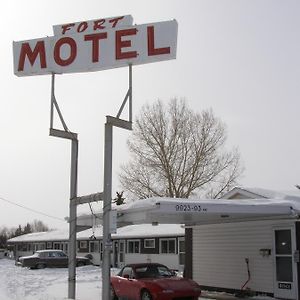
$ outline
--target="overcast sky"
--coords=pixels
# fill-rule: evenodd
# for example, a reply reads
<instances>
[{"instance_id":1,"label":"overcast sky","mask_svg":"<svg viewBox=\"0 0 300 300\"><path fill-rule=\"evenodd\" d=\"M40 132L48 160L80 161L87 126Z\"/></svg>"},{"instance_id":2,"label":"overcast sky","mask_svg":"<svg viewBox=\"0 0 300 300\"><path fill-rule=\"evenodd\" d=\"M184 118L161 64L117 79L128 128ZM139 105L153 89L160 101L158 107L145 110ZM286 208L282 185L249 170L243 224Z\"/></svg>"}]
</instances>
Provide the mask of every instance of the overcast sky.
<instances>
[{"instance_id":1,"label":"overcast sky","mask_svg":"<svg viewBox=\"0 0 300 300\"><path fill-rule=\"evenodd\" d=\"M91 0L87 1L55 0L49 1L27 0L4 1L1 5L1 40L0 61L1 65L0 148L0 199L8 200L62 219L68 215L70 164L70 141L49 137L51 77L47 75L18 78L13 73L12 41L31 39L53 35L51 25L123 15L133 15L134 23L139 24L176 19L179 25L177 59L169 61L137 66L133 70L133 114L137 115L142 105L161 99L166 102L173 97L186 98L189 106L196 111L211 108L228 126L228 147L238 146L245 168L244 176L240 181L240 185L280 190L294 190L294 184L300 184L300 117L300 37L300 2L295 0L207 0L99 1ZM98 72L56 76L56 96L68 127L79 134L79 170L78 195L85 195L103 190L103 156L105 115L116 115L127 91L128 79L127 68ZM31 212L0 200L0 225L15 226L38 219L42 220L51 227L62 227L64 222ZM117 176L120 164L128 160L126 140L131 133L117 128L114 132L113 195L119 189Z\"/></svg>"}]
</instances>

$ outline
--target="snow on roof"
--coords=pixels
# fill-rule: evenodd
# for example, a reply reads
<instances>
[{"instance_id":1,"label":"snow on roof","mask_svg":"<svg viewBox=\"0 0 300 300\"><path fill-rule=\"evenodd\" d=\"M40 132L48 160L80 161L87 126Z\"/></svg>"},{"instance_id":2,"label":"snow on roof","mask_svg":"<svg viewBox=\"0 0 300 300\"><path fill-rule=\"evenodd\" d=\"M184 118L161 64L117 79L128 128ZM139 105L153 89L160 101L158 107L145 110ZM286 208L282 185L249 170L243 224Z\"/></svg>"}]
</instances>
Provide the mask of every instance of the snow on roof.
<instances>
[{"instance_id":1,"label":"snow on roof","mask_svg":"<svg viewBox=\"0 0 300 300\"><path fill-rule=\"evenodd\" d=\"M122 227L117 229L117 234L113 234L112 237L122 238L131 237L141 237L139 236L148 237L169 236L173 236L184 235L185 229L183 228L185 227L180 224L160 224L156 225L148 224L143 224L139 225L134 225Z\"/></svg>"},{"instance_id":2,"label":"snow on roof","mask_svg":"<svg viewBox=\"0 0 300 300\"><path fill-rule=\"evenodd\" d=\"M173 236L184 235L184 229L182 225L176 224L160 224L156 226L152 226L151 224L143 224L139 225L132 225L123 227L117 229L117 233L112 235L112 239L132 237L144 237ZM46 232L42 232L26 234L13 238L8 240L8 242L30 242L53 241L63 241L68 240L69 234L69 229L63 230L55 230ZM90 239L93 235L100 240L102 237L102 226L98 226L77 233L77 240L83 240Z\"/></svg>"},{"instance_id":3,"label":"snow on roof","mask_svg":"<svg viewBox=\"0 0 300 300\"><path fill-rule=\"evenodd\" d=\"M292 195L291 194L290 192L283 192L265 189L259 188L244 188L244 190L263 196L266 198L273 199L279 199L294 200L300 200L300 192L296 197L296 194Z\"/></svg>"},{"instance_id":4,"label":"snow on roof","mask_svg":"<svg viewBox=\"0 0 300 300\"><path fill-rule=\"evenodd\" d=\"M219 205L219 204L231 206L233 207L240 206L242 207L251 205L256 206L268 205L271 206L286 206L288 205L300 211L300 197L291 196L281 197L278 196L277 198L261 198L237 199L183 199L178 198L156 197L147 199L143 199L138 201L133 202L127 205L123 205L119 207L118 212L122 212L122 210L138 211L142 211L148 208L151 208L157 205L164 203L172 203L176 204L189 203L195 203L204 204Z\"/></svg>"},{"instance_id":5,"label":"snow on roof","mask_svg":"<svg viewBox=\"0 0 300 300\"><path fill-rule=\"evenodd\" d=\"M58 230L53 230L45 232L38 232L26 234L15 237L8 240L8 242L26 242L45 241L49 241L47 240L55 241L66 240L68 237L68 229L62 229Z\"/></svg>"},{"instance_id":6,"label":"snow on roof","mask_svg":"<svg viewBox=\"0 0 300 300\"><path fill-rule=\"evenodd\" d=\"M255 188L247 187L236 187L224 195L225 199L227 195L231 195L235 193L241 193L246 192L253 194L257 195L256 196L255 198L261 198L259 197L270 199L292 200L296 200L300 201L300 191L299 189L292 191L278 191L253 187Z\"/></svg>"}]
</instances>

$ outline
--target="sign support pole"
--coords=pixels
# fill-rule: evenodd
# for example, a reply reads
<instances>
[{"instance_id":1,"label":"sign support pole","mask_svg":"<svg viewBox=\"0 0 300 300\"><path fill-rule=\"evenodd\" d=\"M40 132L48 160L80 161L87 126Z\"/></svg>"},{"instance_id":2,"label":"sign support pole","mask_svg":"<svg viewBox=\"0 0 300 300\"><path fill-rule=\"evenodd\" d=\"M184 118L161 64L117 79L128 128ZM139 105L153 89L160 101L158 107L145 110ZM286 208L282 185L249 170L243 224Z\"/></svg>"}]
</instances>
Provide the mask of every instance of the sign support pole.
<instances>
[{"instance_id":1,"label":"sign support pole","mask_svg":"<svg viewBox=\"0 0 300 300\"><path fill-rule=\"evenodd\" d=\"M112 178L112 147L113 135L112 124L109 124L109 122L106 122L105 127L105 140L104 163L104 194L103 217L103 239L104 251L102 267L102 279L103 283L102 288L102 299L110 299L110 279L111 253L112 245L110 229L110 220L111 202L111 198L112 190L111 192Z\"/></svg>"},{"instance_id":2,"label":"sign support pole","mask_svg":"<svg viewBox=\"0 0 300 300\"><path fill-rule=\"evenodd\" d=\"M71 164L70 187L69 217L69 237L68 260L68 299L75 299L76 283L76 231L77 209L76 198L77 200L77 185L78 163L78 141L77 134L69 131L64 120L61 112L55 98L54 88L55 78L55 74L52 74L51 97L51 104L50 127L50 136L54 136L71 140ZM64 128L64 130L53 129L53 119L54 105Z\"/></svg>"},{"instance_id":3,"label":"sign support pole","mask_svg":"<svg viewBox=\"0 0 300 300\"><path fill-rule=\"evenodd\" d=\"M112 160L113 138L113 126L114 126L129 130L132 130L132 65L129 65L129 88L124 100L118 113L116 118L111 116L106 116L105 131L105 140L104 163L104 172L103 211L103 237L104 251L102 267L102 300L109 300L111 296L110 291L110 278L111 256L112 244L110 228L110 220L112 192ZM126 121L119 118L126 103L129 98L129 121Z\"/></svg>"},{"instance_id":4,"label":"sign support pole","mask_svg":"<svg viewBox=\"0 0 300 300\"><path fill-rule=\"evenodd\" d=\"M68 276L69 274L68 281L68 298L75 299L76 289L76 235L77 229L76 231L77 213L77 206L75 200L77 196L77 185L78 163L78 139L72 139L71 162L71 168L70 191L69 216L70 217L69 226L69 248L68 253L69 265Z\"/></svg>"}]
</instances>

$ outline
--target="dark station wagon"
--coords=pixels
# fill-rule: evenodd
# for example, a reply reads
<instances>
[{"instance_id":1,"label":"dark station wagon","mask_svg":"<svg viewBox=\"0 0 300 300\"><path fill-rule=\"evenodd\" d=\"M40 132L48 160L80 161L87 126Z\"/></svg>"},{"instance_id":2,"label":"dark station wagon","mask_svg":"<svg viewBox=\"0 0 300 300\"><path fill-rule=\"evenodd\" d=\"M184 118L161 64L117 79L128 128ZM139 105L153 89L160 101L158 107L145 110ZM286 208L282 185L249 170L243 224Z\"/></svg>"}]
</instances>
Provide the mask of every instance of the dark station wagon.
<instances>
[{"instance_id":1,"label":"dark station wagon","mask_svg":"<svg viewBox=\"0 0 300 300\"><path fill-rule=\"evenodd\" d=\"M27 267L33 269L40 269L48 267L68 267L68 257L63 251L59 250L38 250L40 251L36 251L33 255L29 256L24 256L19 258L19 261L22 267ZM76 266L82 266L91 264L90 260L88 258L84 257L76 257Z\"/></svg>"}]
</instances>

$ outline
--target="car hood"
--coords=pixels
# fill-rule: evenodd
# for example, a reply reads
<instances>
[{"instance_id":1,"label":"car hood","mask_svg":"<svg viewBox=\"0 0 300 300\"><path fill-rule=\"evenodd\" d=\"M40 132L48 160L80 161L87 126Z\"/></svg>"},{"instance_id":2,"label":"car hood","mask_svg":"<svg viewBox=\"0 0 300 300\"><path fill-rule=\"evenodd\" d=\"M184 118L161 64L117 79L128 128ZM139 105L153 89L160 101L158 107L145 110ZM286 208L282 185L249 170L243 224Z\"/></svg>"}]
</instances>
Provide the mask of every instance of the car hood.
<instances>
[{"instance_id":1,"label":"car hood","mask_svg":"<svg viewBox=\"0 0 300 300\"><path fill-rule=\"evenodd\" d=\"M25 256L19 257L19 260L27 259L31 258L35 258L38 256L32 255L28 256Z\"/></svg>"},{"instance_id":2,"label":"car hood","mask_svg":"<svg viewBox=\"0 0 300 300\"><path fill-rule=\"evenodd\" d=\"M85 257L83 257L77 256L76 259L80 260L84 260L88 261L89 259Z\"/></svg>"},{"instance_id":3,"label":"car hood","mask_svg":"<svg viewBox=\"0 0 300 300\"><path fill-rule=\"evenodd\" d=\"M199 285L195 282L191 280L180 277L171 277L169 278L150 279L146 279L142 280L146 283L149 282L151 282L159 286L163 289L165 290L169 289L175 291L179 290L192 289L200 289Z\"/></svg>"}]
</instances>

